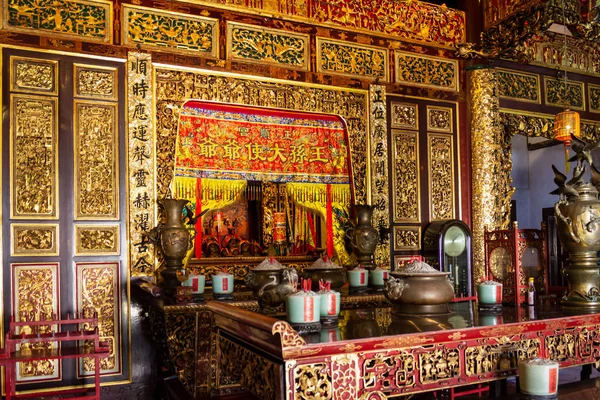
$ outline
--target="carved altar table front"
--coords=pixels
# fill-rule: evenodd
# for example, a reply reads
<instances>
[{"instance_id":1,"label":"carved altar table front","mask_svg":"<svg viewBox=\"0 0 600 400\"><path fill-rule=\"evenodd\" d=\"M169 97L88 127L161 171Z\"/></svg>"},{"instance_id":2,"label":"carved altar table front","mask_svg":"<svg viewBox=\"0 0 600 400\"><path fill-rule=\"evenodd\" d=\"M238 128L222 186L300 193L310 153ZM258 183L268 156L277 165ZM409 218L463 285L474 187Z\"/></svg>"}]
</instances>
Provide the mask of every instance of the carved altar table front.
<instances>
[{"instance_id":1,"label":"carved altar table front","mask_svg":"<svg viewBox=\"0 0 600 400\"><path fill-rule=\"evenodd\" d=\"M600 314L564 315L557 305L531 308L505 307L501 314L480 315L472 302L451 304L452 313L441 316L402 315L389 308L342 310L339 327L307 335L298 335L287 322L218 302L209 302L206 307L213 313L217 348L217 374L225 374L262 399L312 399L316 398L374 400L501 379L518 374L518 360L538 356L558 361L561 367L593 363L600 359Z\"/></svg>"}]
</instances>

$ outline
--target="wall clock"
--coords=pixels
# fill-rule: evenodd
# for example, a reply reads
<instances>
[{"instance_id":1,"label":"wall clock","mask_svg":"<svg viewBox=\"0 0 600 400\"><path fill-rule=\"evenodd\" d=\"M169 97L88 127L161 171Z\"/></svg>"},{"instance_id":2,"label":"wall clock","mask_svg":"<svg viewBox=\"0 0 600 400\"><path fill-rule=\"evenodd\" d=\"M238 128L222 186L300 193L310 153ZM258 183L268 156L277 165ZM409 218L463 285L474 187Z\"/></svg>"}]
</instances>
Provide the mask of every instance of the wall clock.
<instances>
[{"instance_id":1,"label":"wall clock","mask_svg":"<svg viewBox=\"0 0 600 400\"><path fill-rule=\"evenodd\" d=\"M449 278L453 284L456 298L467 298L472 296L471 271L471 232L469 228L463 221L453 219L433 222L427 228L424 235L423 244L424 253L426 262L444 272L450 272Z\"/></svg>"}]
</instances>

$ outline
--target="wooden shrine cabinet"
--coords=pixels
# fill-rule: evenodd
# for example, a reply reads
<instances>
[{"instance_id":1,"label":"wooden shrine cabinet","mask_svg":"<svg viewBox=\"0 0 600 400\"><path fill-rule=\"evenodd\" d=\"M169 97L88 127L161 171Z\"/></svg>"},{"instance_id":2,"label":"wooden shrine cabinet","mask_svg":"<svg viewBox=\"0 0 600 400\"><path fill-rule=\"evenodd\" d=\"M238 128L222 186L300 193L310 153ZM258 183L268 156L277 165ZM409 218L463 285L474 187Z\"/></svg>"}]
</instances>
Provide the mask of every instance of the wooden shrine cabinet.
<instances>
[{"instance_id":1,"label":"wooden shrine cabinet","mask_svg":"<svg viewBox=\"0 0 600 400\"><path fill-rule=\"evenodd\" d=\"M484 231L485 253L485 269L486 279L491 279L503 284L503 303L525 304L528 278L533 277L538 295L544 295L548 293L548 270L545 233L545 229L519 229L516 221L510 230Z\"/></svg>"}]
</instances>

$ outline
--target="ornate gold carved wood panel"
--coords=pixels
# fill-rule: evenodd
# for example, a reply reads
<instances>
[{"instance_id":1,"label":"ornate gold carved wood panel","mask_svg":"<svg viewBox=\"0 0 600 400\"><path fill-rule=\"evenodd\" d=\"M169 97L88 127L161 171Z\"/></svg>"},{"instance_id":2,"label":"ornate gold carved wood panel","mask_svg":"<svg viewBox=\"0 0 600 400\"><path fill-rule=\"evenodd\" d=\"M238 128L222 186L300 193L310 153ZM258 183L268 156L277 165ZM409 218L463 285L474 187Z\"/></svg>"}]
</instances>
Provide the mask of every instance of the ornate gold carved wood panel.
<instances>
[{"instance_id":1,"label":"ornate gold carved wood panel","mask_svg":"<svg viewBox=\"0 0 600 400\"><path fill-rule=\"evenodd\" d=\"M459 90L459 74L458 61L434 56L420 55L413 53L395 51L395 79L396 83L439 89L457 91Z\"/></svg>"},{"instance_id":2,"label":"ornate gold carved wood panel","mask_svg":"<svg viewBox=\"0 0 600 400\"><path fill-rule=\"evenodd\" d=\"M88 318L97 314L100 339L108 342L111 350L109 356L101 359L100 364L101 374L119 373L121 369L121 356L122 352L121 345L120 309L119 282L119 263L115 262L108 263L75 263L76 274L77 312ZM94 374L94 360L89 357L78 361L78 376L89 376ZM84 346L93 346L93 343L85 343Z\"/></svg>"},{"instance_id":3,"label":"ornate gold carved wood panel","mask_svg":"<svg viewBox=\"0 0 600 400\"><path fill-rule=\"evenodd\" d=\"M392 102L390 111L391 117L391 124L392 128L402 128L414 130L418 130L419 128L418 119L419 121L418 105L399 102Z\"/></svg>"},{"instance_id":4,"label":"ornate gold carved wood panel","mask_svg":"<svg viewBox=\"0 0 600 400\"><path fill-rule=\"evenodd\" d=\"M453 119L453 109L445 107L431 106L427 105L427 131L453 133L454 120Z\"/></svg>"},{"instance_id":5,"label":"ornate gold carved wood panel","mask_svg":"<svg viewBox=\"0 0 600 400\"><path fill-rule=\"evenodd\" d=\"M453 219L455 215L454 198L455 194L454 165L454 156L453 137L449 135L428 133L429 181L430 221Z\"/></svg>"},{"instance_id":6,"label":"ornate gold carved wood panel","mask_svg":"<svg viewBox=\"0 0 600 400\"><path fill-rule=\"evenodd\" d=\"M10 59L10 70L11 74L10 85L11 92L21 92L43 94L54 95L58 95L58 62L53 60L45 60L33 58L12 56Z\"/></svg>"},{"instance_id":7,"label":"ornate gold carved wood panel","mask_svg":"<svg viewBox=\"0 0 600 400\"><path fill-rule=\"evenodd\" d=\"M75 255L116 255L120 254L120 248L119 244L120 240L119 229L119 225L115 224L103 224L87 225L75 224L75 239L76 243L75 250Z\"/></svg>"},{"instance_id":8,"label":"ornate gold carved wood panel","mask_svg":"<svg viewBox=\"0 0 600 400\"><path fill-rule=\"evenodd\" d=\"M55 256L59 254L58 244L59 224L11 224L11 239L12 247L11 256Z\"/></svg>"},{"instance_id":9,"label":"ornate gold carved wood panel","mask_svg":"<svg viewBox=\"0 0 600 400\"><path fill-rule=\"evenodd\" d=\"M421 250L421 226L414 227L408 226L394 226L394 251L413 250Z\"/></svg>"},{"instance_id":10,"label":"ornate gold carved wood panel","mask_svg":"<svg viewBox=\"0 0 600 400\"><path fill-rule=\"evenodd\" d=\"M74 104L74 143L75 163L74 167L75 175L74 189L75 195L75 219L119 219L118 201L119 197L118 172L118 138L117 105L108 103L93 102L77 100Z\"/></svg>"},{"instance_id":11,"label":"ornate gold carved wood panel","mask_svg":"<svg viewBox=\"0 0 600 400\"><path fill-rule=\"evenodd\" d=\"M58 138L57 121L58 103L56 98L13 94L11 98L10 114L11 140L10 152L11 156L11 172L10 177L11 199L11 218L56 219L58 216L58 173L57 144Z\"/></svg>"},{"instance_id":12,"label":"ornate gold carved wood panel","mask_svg":"<svg viewBox=\"0 0 600 400\"><path fill-rule=\"evenodd\" d=\"M59 37L72 38L78 37L87 41L96 42L112 42L113 8L113 2L104 0L7 0L3 5L3 29L32 34L41 32Z\"/></svg>"},{"instance_id":13,"label":"ornate gold carved wood panel","mask_svg":"<svg viewBox=\"0 0 600 400\"><path fill-rule=\"evenodd\" d=\"M249 62L256 62L273 64L291 68L297 68L303 70L308 70L309 60L310 36L306 34L301 34L274 29L270 29L257 26L228 21L227 26L227 58L233 60L241 60Z\"/></svg>"},{"instance_id":14,"label":"ornate gold carved wood panel","mask_svg":"<svg viewBox=\"0 0 600 400\"><path fill-rule=\"evenodd\" d=\"M12 314L16 321L37 321L47 319L60 315L59 298L59 263L26 264L22 263L11 263L12 275ZM61 366L59 360L45 360L17 364L17 382L34 382L61 379ZM21 346L19 350L24 351L27 347L38 350L55 348L57 343L36 343ZM48 326L40 326L39 333L49 333L52 327ZM30 334L38 332L29 327L25 327L20 331Z\"/></svg>"},{"instance_id":15,"label":"ornate gold carved wood panel","mask_svg":"<svg viewBox=\"0 0 600 400\"><path fill-rule=\"evenodd\" d=\"M393 202L394 222L421 222L420 201L420 192L419 151L418 132L398 131L392 130L393 162Z\"/></svg>"},{"instance_id":16,"label":"ornate gold carved wood panel","mask_svg":"<svg viewBox=\"0 0 600 400\"><path fill-rule=\"evenodd\" d=\"M349 76L377 79L383 82L388 82L388 59L389 57L387 48L353 44L346 41L334 40L316 37L317 55L317 71L324 73L339 74Z\"/></svg>"},{"instance_id":17,"label":"ornate gold carved wood panel","mask_svg":"<svg viewBox=\"0 0 600 400\"><path fill-rule=\"evenodd\" d=\"M214 58L218 57L219 32L217 19L144 7L127 4L123 4L123 38L124 44L131 46L139 45L144 47L166 49L175 52L200 53Z\"/></svg>"},{"instance_id":18,"label":"ornate gold carved wood panel","mask_svg":"<svg viewBox=\"0 0 600 400\"><path fill-rule=\"evenodd\" d=\"M74 64L74 97L89 98L104 100L118 100L118 77L116 68L111 68L88 65Z\"/></svg>"}]
</instances>

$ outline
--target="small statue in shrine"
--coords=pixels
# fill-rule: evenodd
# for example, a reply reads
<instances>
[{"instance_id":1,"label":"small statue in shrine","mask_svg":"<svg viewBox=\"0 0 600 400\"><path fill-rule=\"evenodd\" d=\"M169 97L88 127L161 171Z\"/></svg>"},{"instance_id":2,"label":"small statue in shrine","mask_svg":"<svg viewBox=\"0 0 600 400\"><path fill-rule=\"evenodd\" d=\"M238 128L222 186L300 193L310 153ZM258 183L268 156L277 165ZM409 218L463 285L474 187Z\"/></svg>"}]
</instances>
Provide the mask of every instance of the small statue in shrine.
<instances>
[{"instance_id":1,"label":"small statue in shrine","mask_svg":"<svg viewBox=\"0 0 600 400\"><path fill-rule=\"evenodd\" d=\"M252 245L249 241L245 240L243 240L240 245L240 254L243 256L252 256Z\"/></svg>"},{"instance_id":2,"label":"small statue in shrine","mask_svg":"<svg viewBox=\"0 0 600 400\"><path fill-rule=\"evenodd\" d=\"M219 245L217 241L215 240L210 240L210 239L206 242L206 246L205 253L207 257L220 257L221 255L221 250Z\"/></svg>"}]
</instances>

